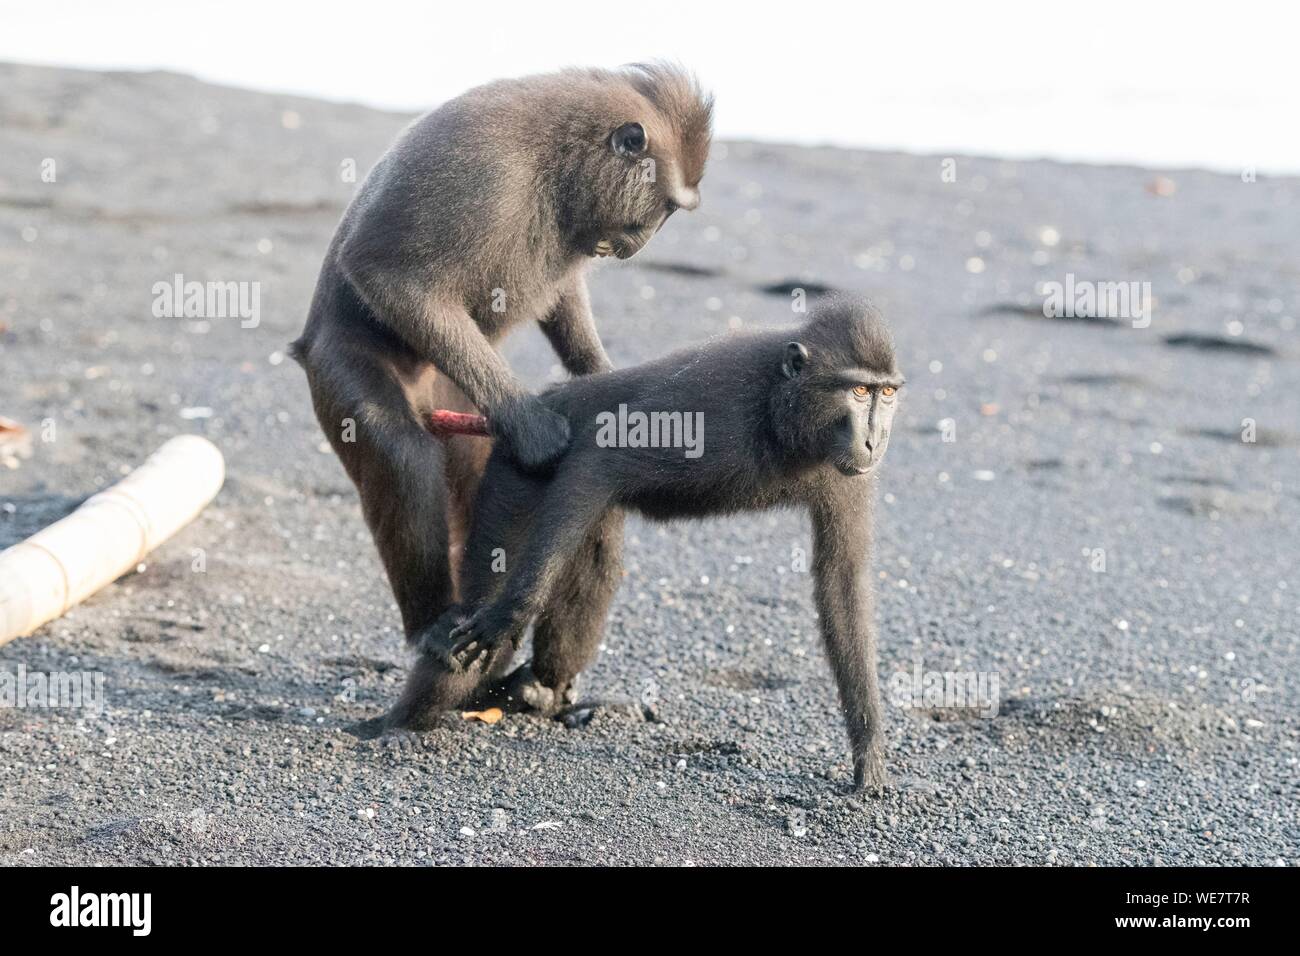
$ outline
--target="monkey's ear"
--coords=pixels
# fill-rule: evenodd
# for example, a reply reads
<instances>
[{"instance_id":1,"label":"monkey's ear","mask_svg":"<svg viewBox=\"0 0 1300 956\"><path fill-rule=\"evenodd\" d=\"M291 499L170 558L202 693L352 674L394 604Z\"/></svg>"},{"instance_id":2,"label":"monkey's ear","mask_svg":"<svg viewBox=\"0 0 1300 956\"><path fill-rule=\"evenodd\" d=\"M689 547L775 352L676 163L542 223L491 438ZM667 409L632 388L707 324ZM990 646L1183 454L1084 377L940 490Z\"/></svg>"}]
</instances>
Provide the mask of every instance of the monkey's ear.
<instances>
[{"instance_id":1,"label":"monkey's ear","mask_svg":"<svg viewBox=\"0 0 1300 956\"><path fill-rule=\"evenodd\" d=\"M610 143L614 151L620 155L630 157L638 157L644 153L648 145L647 135L640 123L630 122L624 124L616 129L611 136Z\"/></svg>"},{"instance_id":2,"label":"monkey's ear","mask_svg":"<svg viewBox=\"0 0 1300 956\"><path fill-rule=\"evenodd\" d=\"M800 343L796 341L787 344L782 369L784 375L788 378L794 379L805 366L808 360L808 350Z\"/></svg>"}]
</instances>

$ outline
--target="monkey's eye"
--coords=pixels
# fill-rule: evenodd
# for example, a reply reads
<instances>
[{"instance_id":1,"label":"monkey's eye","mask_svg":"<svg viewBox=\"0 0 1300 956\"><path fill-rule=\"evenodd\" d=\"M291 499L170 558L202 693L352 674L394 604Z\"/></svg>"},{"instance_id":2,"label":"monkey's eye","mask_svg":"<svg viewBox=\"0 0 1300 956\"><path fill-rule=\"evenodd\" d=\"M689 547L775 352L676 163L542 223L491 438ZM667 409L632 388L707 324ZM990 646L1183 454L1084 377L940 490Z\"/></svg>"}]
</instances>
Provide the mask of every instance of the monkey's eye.
<instances>
[{"instance_id":1,"label":"monkey's eye","mask_svg":"<svg viewBox=\"0 0 1300 956\"><path fill-rule=\"evenodd\" d=\"M885 386L882 390L882 395L886 397L892 397L896 393L897 389L893 386Z\"/></svg>"},{"instance_id":2,"label":"monkey's eye","mask_svg":"<svg viewBox=\"0 0 1300 956\"><path fill-rule=\"evenodd\" d=\"M615 130L611 136L610 143L615 152L621 155L631 157L639 156L645 151L647 144L647 138L644 128L638 123L632 122L624 124Z\"/></svg>"},{"instance_id":3,"label":"monkey's eye","mask_svg":"<svg viewBox=\"0 0 1300 956\"><path fill-rule=\"evenodd\" d=\"M869 394L869 388L864 385L857 385L852 388L852 393L859 398L866 398Z\"/></svg>"}]
</instances>

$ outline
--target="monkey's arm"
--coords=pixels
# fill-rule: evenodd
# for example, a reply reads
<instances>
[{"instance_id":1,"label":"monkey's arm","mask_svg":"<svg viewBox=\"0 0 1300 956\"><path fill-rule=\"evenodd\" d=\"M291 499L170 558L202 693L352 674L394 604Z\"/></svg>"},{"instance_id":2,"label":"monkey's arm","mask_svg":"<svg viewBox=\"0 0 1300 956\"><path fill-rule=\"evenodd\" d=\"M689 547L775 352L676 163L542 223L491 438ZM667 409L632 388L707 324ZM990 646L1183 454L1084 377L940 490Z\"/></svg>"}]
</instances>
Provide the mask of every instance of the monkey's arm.
<instances>
[{"instance_id":1,"label":"monkey's arm","mask_svg":"<svg viewBox=\"0 0 1300 956\"><path fill-rule=\"evenodd\" d=\"M568 372L573 375L585 375L612 370L613 366L600 340L590 305L590 300L585 279L578 274L562 291L559 299L549 315L540 323L541 328Z\"/></svg>"},{"instance_id":2,"label":"monkey's arm","mask_svg":"<svg viewBox=\"0 0 1300 956\"><path fill-rule=\"evenodd\" d=\"M431 303L425 307L424 321L415 323L416 350L425 355L454 381L476 406L485 412L492 435L502 441L513 458L527 469L539 468L558 457L568 445L570 434L567 420L546 407L517 381L505 361L463 308Z\"/></svg>"},{"instance_id":3,"label":"monkey's arm","mask_svg":"<svg viewBox=\"0 0 1300 956\"><path fill-rule=\"evenodd\" d=\"M452 644L450 656L454 666L470 666L482 654L508 640L517 646L531 620L545 608L568 562L583 545L589 533L609 508L609 493L602 475L576 452L566 456L535 510L532 524L520 553L505 555L511 569L500 593L451 632Z\"/></svg>"},{"instance_id":4,"label":"monkey's arm","mask_svg":"<svg viewBox=\"0 0 1300 956\"><path fill-rule=\"evenodd\" d=\"M871 543L870 489L829 496L810 505L814 543L815 598L820 617L823 641L838 687L854 760L855 790L883 787L884 781L882 710L878 685L874 595L868 572Z\"/></svg>"},{"instance_id":5,"label":"monkey's arm","mask_svg":"<svg viewBox=\"0 0 1300 956\"><path fill-rule=\"evenodd\" d=\"M568 420L550 410L515 378L509 367L461 303L441 300L429 294L420 281L393 279L387 266L372 264L351 267L346 245L339 255L345 276L375 315L402 339L410 349L445 373L488 418L492 434L502 441L513 458L529 470L544 466L559 456L569 444Z\"/></svg>"}]
</instances>

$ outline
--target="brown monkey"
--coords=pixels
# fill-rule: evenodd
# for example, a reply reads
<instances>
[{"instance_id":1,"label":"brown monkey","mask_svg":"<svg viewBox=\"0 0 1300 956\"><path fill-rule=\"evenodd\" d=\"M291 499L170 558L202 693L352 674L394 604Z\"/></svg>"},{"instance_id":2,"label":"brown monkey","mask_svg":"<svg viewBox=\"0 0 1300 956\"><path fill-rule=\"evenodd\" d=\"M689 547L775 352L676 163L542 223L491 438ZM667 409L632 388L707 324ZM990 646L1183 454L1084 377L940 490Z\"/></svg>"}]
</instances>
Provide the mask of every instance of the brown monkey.
<instances>
[{"instance_id":1,"label":"brown monkey","mask_svg":"<svg viewBox=\"0 0 1300 956\"><path fill-rule=\"evenodd\" d=\"M317 418L360 494L362 507L401 611L407 640L413 642L453 601L456 587L452 553L458 549L490 444L470 437L438 443L421 424L434 408L484 412L503 451L527 470L543 468L563 452L569 440L568 422L521 386L494 347L511 327L537 320L568 372L583 375L612 368L594 326L584 275L591 256L633 256L678 208L695 209L710 139L711 101L686 72L664 64L647 64L612 70L585 69L491 83L469 91L419 119L404 132L370 173L345 212L325 258L304 332L292 349L307 374Z\"/></svg>"}]
</instances>

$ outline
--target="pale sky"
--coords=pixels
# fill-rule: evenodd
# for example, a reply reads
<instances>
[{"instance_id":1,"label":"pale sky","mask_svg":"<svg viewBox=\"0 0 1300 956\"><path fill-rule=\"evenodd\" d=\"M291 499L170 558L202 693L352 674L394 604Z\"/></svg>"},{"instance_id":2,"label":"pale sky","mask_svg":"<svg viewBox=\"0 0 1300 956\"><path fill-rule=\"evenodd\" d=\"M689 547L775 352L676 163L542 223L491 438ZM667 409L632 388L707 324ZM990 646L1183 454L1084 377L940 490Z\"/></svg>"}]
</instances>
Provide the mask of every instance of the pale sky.
<instances>
[{"instance_id":1,"label":"pale sky","mask_svg":"<svg viewBox=\"0 0 1300 956\"><path fill-rule=\"evenodd\" d=\"M675 58L695 70L717 96L717 132L722 137L1008 156L1300 173L1300 58L1295 39L1300 17L1288 4L1221 4L1124 2L886 3L805 1L768 5L670 0L625 4L549 0L465 3L453 12L438 4L375 0L313 3L72 0L60 3L0 2L0 60L97 68L168 69L231 85L405 109L424 109L489 78L543 71L570 64L610 66L651 57Z\"/></svg>"}]
</instances>

